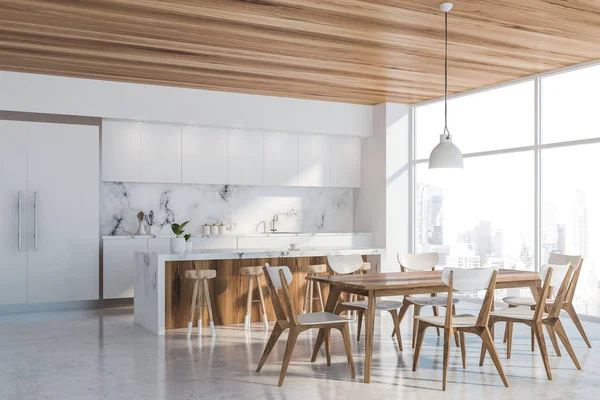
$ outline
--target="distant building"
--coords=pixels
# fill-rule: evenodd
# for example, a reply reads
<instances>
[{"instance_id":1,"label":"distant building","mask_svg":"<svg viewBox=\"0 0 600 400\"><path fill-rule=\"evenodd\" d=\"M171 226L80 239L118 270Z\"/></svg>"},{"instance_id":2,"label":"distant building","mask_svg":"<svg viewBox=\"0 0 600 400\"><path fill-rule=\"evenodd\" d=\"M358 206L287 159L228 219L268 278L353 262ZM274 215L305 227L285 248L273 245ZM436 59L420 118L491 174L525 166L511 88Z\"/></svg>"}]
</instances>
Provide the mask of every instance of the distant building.
<instances>
[{"instance_id":1,"label":"distant building","mask_svg":"<svg viewBox=\"0 0 600 400\"><path fill-rule=\"evenodd\" d=\"M557 253L564 254L566 253L566 226L563 224L557 224L557 237L556 248L554 249Z\"/></svg>"}]
</instances>

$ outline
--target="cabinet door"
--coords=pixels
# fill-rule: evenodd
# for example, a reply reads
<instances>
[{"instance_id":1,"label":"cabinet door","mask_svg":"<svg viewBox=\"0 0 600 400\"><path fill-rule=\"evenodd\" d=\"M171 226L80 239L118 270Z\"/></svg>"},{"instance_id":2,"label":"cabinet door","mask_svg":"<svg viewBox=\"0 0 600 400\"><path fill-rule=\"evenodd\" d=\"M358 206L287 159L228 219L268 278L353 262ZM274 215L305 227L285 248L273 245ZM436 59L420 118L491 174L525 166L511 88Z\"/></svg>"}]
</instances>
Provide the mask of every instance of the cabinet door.
<instances>
[{"instance_id":1,"label":"cabinet door","mask_svg":"<svg viewBox=\"0 0 600 400\"><path fill-rule=\"evenodd\" d=\"M298 135L279 132L275 133L264 133L264 184L271 186L298 186Z\"/></svg>"},{"instance_id":2,"label":"cabinet door","mask_svg":"<svg viewBox=\"0 0 600 400\"><path fill-rule=\"evenodd\" d=\"M227 131L223 129L187 126L182 128L182 183L207 184L227 184Z\"/></svg>"},{"instance_id":3,"label":"cabinet door","mask_svg":"<svg viewBox=\"0 0 600 400\"><path fill-rule=\"evenodd\" d=\"M263 143L263 132L247 131L233 129L228 132L228 183L235 185L262 185L264 181L263 178L263 164L264 160L263 156L264 152Z\"/></svg>"},{"instance_id":4,"label":"cabinet door","mask_svg":"<svg viewBox=\"0 0 600 400\"><path fill-rule=\"evenodd\" d=\"M60 124L28 123L28 184L29 222L28 281L28 303L99 299L99 127Z\"/></svg>"},{"instance_id":5,"label":"cabinet door","mask_svg":"<svg viewBox=\"0 0 600 400\"><path fill-rule=\"evenodd\" d=\"M361 163L361 142L359 138L338 136L329 136L330 146L330 161L331 165L330 176L330 185L333 187L346 187L351 188L356 187L360 187Z\"/></svg>"},{"instance_id":6,"label":"cabinet door","mask_svg":"<svg viewBox=\"0 0 600 400\"><path fill-rule=\"evenodd\" d=\"M141 133L142 123L128 122L102 120L102 181L129 182L140 182L141 178L141 143L142 138Z\"/></svg>"},{"instance_id":7,"label":"cabinet door","mask_svg":"<svg viewBox=\"0 0 600 400\"><path fill-rule=\"evenodd\" d=\"M27 165L27 138L24 122L8 121L0 121L0 246L0 304L23 304L27 302ZM19 205L19 195L21 200Z\"/></svg>"},{"instance_id":8,"label":"cabinet door","mask_svg":"<svg viewBox=\"0 0 600 400\"><path fill-rule=\"evenodd\" d=\"M135 267L134 256L134 251L147 252L147 239L133 238L135 239L108 239L103 241L103 298L107 299L124 298L129 298L134 297Z\"/></svg>"},{"instance_id":9,"label":"cabinet door","mask_svg":"<svg viewBox=\"0 0 600 400\"><path fill-rule=\"evenodd\" d=\"M330 185L330 165L329 142L327 136L317 135L299 135L299 186L326 187Z\"/></svg>"},{"instance_id":10,"label":"cabinet door","mask_svg":"<svg viewBox=\"0 0 600 400\"><path fill-rule=\"evenodd\" d=\"M152 238L148 239L148 252L165 253L169 253L170 251L170 239L168 238Z\"/></svg>"},{"instance_id":11,"label":"cabinet door","mask_svg":"<svg viewBox=\"0 0 600 400\"><path fill-rule=\"evenodd\" d=\"M144 123L142 127L142 143L141 164L142 168L141 177L141 182L164 183L181 183L181 126L173 125Z\"/></svg>"}]
</instances>

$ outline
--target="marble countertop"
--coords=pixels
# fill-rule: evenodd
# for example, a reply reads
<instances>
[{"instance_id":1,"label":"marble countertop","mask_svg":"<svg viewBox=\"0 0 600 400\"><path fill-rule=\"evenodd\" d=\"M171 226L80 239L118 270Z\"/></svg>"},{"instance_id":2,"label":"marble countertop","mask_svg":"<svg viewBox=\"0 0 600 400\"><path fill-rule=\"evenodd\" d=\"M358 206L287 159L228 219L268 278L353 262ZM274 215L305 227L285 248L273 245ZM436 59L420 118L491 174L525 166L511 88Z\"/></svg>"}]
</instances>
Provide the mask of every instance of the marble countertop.
<instances>
[{"instance_id":1,"label":"marble countertop","mask_svg":"<svg viewBox=\"0 0 600 400\"><path fill-rule=\"evenodd\" d=\"M349 233L344 233L267 233L245 234L227 234L214 236L196 235L192 235L192 238L228 238L251 237L288 237L311 236L346 236L369 235L372 233L360 232L353 232ZM136 239L152 238L161 239L169 239L175 237L174 235L145 235L123 234L125 235L102 236L102 239L109 240Z\"/></svg>"},{"instance_id":2,"label":"marble countertop","mask_svg":"<svg viewBox=\"0 0 600 400\"><path fill-rule=\"evenodd\" d=\"M299 250L275 249L250 249L246 250L240 249L227 249L195 250L189 253L178 254L164 253L157 253L158 257L162 262L171 261L219 260L224 259L243 259L266 258L282 258L311 257L335 255L349 255L353 254L368 255L379 255L384 254L385 249L369 248L304 248Z\"/></svg>"}]
</instances>

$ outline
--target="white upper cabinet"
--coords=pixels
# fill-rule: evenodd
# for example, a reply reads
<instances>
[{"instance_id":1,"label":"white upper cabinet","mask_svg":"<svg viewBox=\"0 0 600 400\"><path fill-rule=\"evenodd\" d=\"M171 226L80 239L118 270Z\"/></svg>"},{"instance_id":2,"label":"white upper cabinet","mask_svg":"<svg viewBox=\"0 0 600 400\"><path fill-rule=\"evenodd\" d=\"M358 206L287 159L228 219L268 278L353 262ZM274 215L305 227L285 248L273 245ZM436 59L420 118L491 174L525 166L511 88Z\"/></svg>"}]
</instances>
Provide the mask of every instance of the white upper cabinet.
<instances>
[{"instance_id":1,"label":"white upper cabinet","mask_svg":"<svg viewBox=\"0 0 600 400\"><path fill-rule=\"evenodd\" d=\"M227 181L227 149L228 143L227 130L223 129L188 126L182 127L182 183L205 184L225 184Z\"/></svg>"},{"instance_id":2,"label":"white upper cabinet","mask_svg":"<svg viewBox=\"0 0 600 400\"><path fill-rule=\"evenodd\" d=\"M331 165L330 176L330 187L348 187L350 188L360 187L361 165L361 140L355 137L329 136L330 150L330 161Z\"/></svg>"},{"instance_id":3,"label":"white upper cabinet","mask_svg":"<svg viewBox=\"0 0 600 400\"><path fill-rule=\"evenodd\" d=\"M298 186L298 135L280 132L264 133L264 184L270 186Z\"/></svg>"},{"instance_id":4,"label":"white upper cabinet","mask_svg":"<svg viewBox=\"0 0 600 400\"><path fill-rule=\"evenodd\" d=\"M299 135L299 161L298 182L299 186L320 187L327 187L330 183L330 165L329 142L328 137L321 135L305 135Z\"/></svg>"},{"instance_id":5,"label":"white upper cabinet","mask_svg":"<svg viewBox=\"0 0 600 400\"><path fill-rule=\"evenodd\" d=\"M181 146L181 126L175 125L144 123L142 127L141 168L141 182L168 183L181 183L182 179Z\"/></svg>"},{"instance_id":6,"label":"white upper cabinet","mask_svg":"<svg viewBox=\"0 0 600 400\"><path fill-rule=\"evenodd\" d=\"M141 182L141 156L142 124L131 122L112 121L104 120L102 124L102 178L104 181L137 182Z\"/></svg>"},{"instance_id":7,"label":"white upper cabinet","mask_svg":"<svg viewBox=\"0 0 600 400\"><path fill-rule=\"evenodd\" d=\"M228 183L235 185L263 185L263 173L264 151L263 144L264 140L262 132L249 131L245 131L237 129L231 129L228 133Z\"/></svg>"}]
</instances>

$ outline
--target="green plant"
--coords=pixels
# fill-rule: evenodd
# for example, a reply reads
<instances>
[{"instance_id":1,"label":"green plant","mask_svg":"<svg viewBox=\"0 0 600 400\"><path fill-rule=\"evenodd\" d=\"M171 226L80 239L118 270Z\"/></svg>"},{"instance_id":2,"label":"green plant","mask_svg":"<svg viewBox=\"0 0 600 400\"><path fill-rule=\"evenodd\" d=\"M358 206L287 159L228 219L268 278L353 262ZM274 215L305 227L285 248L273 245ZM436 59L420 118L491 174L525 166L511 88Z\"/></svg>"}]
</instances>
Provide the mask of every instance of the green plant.
<instances>
[{"instance_id":1,"label":"green plant","mask_svg":"<svg viewBox=\"0 0 600 400\"><path fill-rule=\"evenodd\" d=\"M189 234L185 234L184 237L185 241L188 242L190 240L191 236L191 234L187 233Z\"/></svg>"},{"instance_id":2,"label":"green plant","mask_svg":"<svg viewBox=\"0 0 600 400\"><path fill-rule=\"evenodd\" d=\"M173 223L172 222L171 226L173 233L179 238L183 233L184 235L185 230L183 228L191 221L187 221L181 224Z\"/></svg>"}]
</instances>

